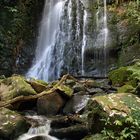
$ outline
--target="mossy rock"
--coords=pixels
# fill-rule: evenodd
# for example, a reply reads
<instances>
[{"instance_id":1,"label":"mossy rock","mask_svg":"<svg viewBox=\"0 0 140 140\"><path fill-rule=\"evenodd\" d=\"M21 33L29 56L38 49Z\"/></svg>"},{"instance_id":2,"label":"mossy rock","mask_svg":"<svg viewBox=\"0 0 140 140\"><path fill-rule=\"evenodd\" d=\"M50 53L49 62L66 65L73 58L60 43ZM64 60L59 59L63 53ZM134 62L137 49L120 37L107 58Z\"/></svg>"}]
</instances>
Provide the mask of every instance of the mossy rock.
<instances>
[{"instance_id":1,"label":"mossy rock","mask_svg":"<svg viewBox=\"0 0 140 140\"><path fill-rule=\"evenodd\" d=\"M133 74L131 74L129 79L131 80L131 84L134 86L138 86L137 85L140 80L140 60L138 61L134 64L135 65L129 66L128 65L127 70L132 73Z\"/></svg>"},{"instance_id":2,"label":"mossy rock","mask_svg":"<svg viewBox=\"0 0 140 140\"><path fill-rule=\"evenodd\" d=\"M38 93L42 92L47 89L48 83L42 80L30 79L32 80L27 80L27 84L28 82L37 93Z\"/></svg>"},{"instance_id":3,"label":"mossy rock","mask_svg":"<svg viewBox=\"0 0 140 140\"><path fill-rule=\"evenodd\" d=\"M131 85L125 84L127 85L124 85L118 88L117 91L119 93L133 93L135 88Z\"/></svg>"},{"instance_id":4,"label":"mossy rock","mask_svg":"<svg viewBox=\"0 0 140 140\"><path fill-rule=\"evenodd\" d=\"M127 71L127 67L121 67L121 68L111 71L108 76L114 86L121 86L125 84L128 80L128 78L131 74L131 72Z\"/></svg>"},{"instance_id":5,"label":"mossy rock","mask_svg":"<svg viewBox=\"0 0 140 140\"><path fill-rule=\"evenodd\" d=\"M113 85L117 86L121 86L127 83L128 84L134 86L132 87L136 87L138 83L140 80L140 60L138 61L134 64L130 66L122 67L118 69L111 71L108 76L109 76L109 78L111 81Z\"/></svg>"},{"instance_id":6,"label":"mossy rock","mask_svg":"<svg viewBox=\"0 0 140 140\"><path fill-rule=\"evenodd\" d=\"M86 91L86 89L84 85L78 83L77 82L75 86L73 86L73 89L75 93L78 92L82 91Z\"/></svg>"},{"instance_id":7,"label":"mossy rock","mask_svg":"<svg viewBox=\"0 0 140 140\"><path fill-rule=\"evenodd\" d=\"M113 94L102 96L95 97L90 100L88 104L88 108L89 112L88 117L88 122L90 130L94 133L100 133L103 129L105 127L105 123L101 120L105 120L109 118L110 118L112 126L111 127L112 130L116 130L116 126L114 125L113 125L116 120L123 120L127 117L130 116L135 120L140 123L140 98L133 94L129 93L116 93L118 94Z\"/></svg>"},{"instance_id":8,"label":"mossy rock","mask_svg":"<svg viewBox=\"0 0 140 140\"><path fill-rule=\"evenodd\" d=\"M57 87L57 91L58 89L62 94L68 96L66 97L71 97L72 96L74 91L73 90L73 89L65 85L61 85Z\"/></svg>"},{"instance_id":9,"label":"mossy rock","mask_svg":"<svg viewBox=\"0 0 140 140\"><path fill-rule=\"evenodd\" d=\"M30 126L22 116L15 112L5 108L1 108L0 113L0 138L4 139L5 140L9 140L13 139L26 132Z\"/></svg>"},{"instance_id":10,"label":"mossy rock","mask_svg":"<svg viewBox=\"0 0 140 140\"><path fill-rule=\"evenodd\" d=\"M17 76L14 76L7 78L2 81L0 85L0 94L1 100L6 101L4 100L9 100L19 96L25 96L34 95L36 94L35 90L31 87L31 85L26 82L24 78L25 77Z\"/></svg>"}]
</instances>

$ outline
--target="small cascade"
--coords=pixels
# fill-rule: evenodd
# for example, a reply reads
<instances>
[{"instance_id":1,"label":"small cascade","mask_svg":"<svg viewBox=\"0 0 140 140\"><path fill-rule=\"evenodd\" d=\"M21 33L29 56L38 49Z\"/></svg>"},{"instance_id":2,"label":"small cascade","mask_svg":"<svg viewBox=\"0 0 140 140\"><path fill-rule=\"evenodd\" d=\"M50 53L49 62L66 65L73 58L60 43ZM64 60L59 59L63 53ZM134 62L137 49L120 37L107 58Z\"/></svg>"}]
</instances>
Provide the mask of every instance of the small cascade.
<instances>
[{"instance_id":1,"label":"small cascade","mask_svg":"<svg viewBox=\"0 0 140 140\"><path fill-rule=\"evenodd\" d=\"M83 35L82 48L82 75L85 75L85 67L84 69L85 61L85 55L84 57L85 53L85 49L87 44L86 45L87 42L86 41L87 39L85 31L86 29L87 13L87 12L88 11L84 10L84 21L83 25L84 23L83 28Z\"/></svg>"},{"instance_id":2,"label":"small cascade","mask_svg":"<svg viewBox=\"0 0 140 140\"><path fill-rule=\"evenodd\" d=\"M44 117L33 115L35 116L29 116L29 115L25 117L29 118L33 120L36 120L38 123L39 124L41 123L45 125L41 125L37 127L31 127L28 131L28 132L20 136L17 140L28 140L33 138L40 137L44 140L58 140L58 139L49 135L50 127L50 121L48 120L45 119L47 118L42 118Z\"/></svg>"}]
</instances>

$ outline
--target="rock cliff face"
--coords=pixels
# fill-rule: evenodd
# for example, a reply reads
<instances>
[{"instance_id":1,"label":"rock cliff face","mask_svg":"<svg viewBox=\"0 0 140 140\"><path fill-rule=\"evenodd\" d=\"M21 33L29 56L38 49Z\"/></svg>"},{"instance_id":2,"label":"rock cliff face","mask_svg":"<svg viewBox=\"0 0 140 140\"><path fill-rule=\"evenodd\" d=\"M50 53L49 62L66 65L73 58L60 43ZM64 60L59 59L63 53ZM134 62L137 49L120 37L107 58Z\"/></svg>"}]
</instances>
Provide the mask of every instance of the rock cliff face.
<instances>
[{"instance_id":1,"label":"rock cliff face","mask_svg":"<svg viewBox=\"0 0 140 140\"><path fill-rule=\"evenodd\" d=\"M107 17L107 35L106 46L104 46L104 40L103 38L104 34L102 33L104 25L104 12L105 8L104 1L82 0L67 0L64 6L63 13L60 24L60 30L57 36L53 51L53 55L52 59L51 66L54 66L54 73L57 73L59 67L60 69L60 73L63 74L68 72L74 75L101 75L112 69L121 65L126 65L130 63L134 59L139 58L140 48L140 24L138 11L134 2L130 3L129 2L121 3L114 3L114 1L106 1L107 3L106 11ZM34 57L36 45L37 36L37 32L41 18L42 8L43 10L44 1L32 1L34 0L26 1L19 0L16 2L0 3L0 24L1 22L0 31L0 74L10 75L13 73L18 73L25 74L30 66ZM61 59L63 61L60 66ZM56 66L54 62L58 62Z\"/></svg>"},{"instance_id":2,"label":"rock cliff face","mask_svg":"<svg viewBox=\"0 0 140 140\"><path fill-rule=\"evenodd\" d=\"M24 73L28 70L27 69L31 63L31 58L35 57L34 56L35 48L36 44L37 32L39 26L39 22L41 17L42 9L43 9L44 1L35 0L25 1L19 0L15 1L9 0L7 1L1 1L0 4L0 75L4 74L4 75L8 76L12 74L13 73Z\"/></svg>"}]
</instances>

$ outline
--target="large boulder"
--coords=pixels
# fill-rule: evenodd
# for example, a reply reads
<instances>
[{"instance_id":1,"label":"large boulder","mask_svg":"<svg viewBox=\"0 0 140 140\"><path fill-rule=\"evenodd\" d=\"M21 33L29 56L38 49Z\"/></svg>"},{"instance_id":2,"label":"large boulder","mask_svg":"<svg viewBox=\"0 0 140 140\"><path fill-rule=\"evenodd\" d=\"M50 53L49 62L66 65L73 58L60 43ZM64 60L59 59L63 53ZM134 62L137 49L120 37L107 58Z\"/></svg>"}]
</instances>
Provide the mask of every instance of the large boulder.
<instances>
[{"instance_id":1,"label":"large boulder","mask_svg":"<svg viewBox=\"0 0 140 140\"><path fill-rule=\"evenodd\" d=\"M84 137L88 134L88 129L85 125L79 124L71 126L64 128L56 129L52 129L49 134L53 136L57 137L61 139L66 139L79 140Z\"/></svg>"},{"instance_id":2,"label":"large boulder","mask_svg":"<svg viewBox=\"0 0 140 140\"><path fill-rule=\"evenodd\" d=\"M46 115L54 115L58 113L62 108L67 100L73 95L73 89L65 85L62 84L58 86L54 85L53 89L54 87L55 91L53 92L48 94L48 91L47 90L42 92L43 94L44 92L44 96L40 97L37 102L37 109L39 114Z\"/></svg>"},{"instance_id":3,"label":"large boulder","mask_svg":"<svg viewBox=\"0 0 140 140\"><path fill-rule=\"evenodd\" d=\"M3 140L12 140L22 134L26 132L30 126L22 116L15 112L5 108L1 108L0 113L0 138Z\"/></svg>"},{"instance_id":4,"label":"large boulder","mask_svg":"<svg viewBox=\"0 0 140 140\"><path fill-rule=\"evenodd\" d=\"M66 104L63 110L63 113L67 114L71 114L80 113L85 107L86 106L89 99L89 95L85 95L75 94Z\"/></svg>"},{"instance_id":5,"label":"large boulder","mask_svg":"<svg viewBox=\"0 0 140 140\"><path fill-rule=\"evenodd\" d=\"M137 96L130 93L116 93L118 94L113 94L102 96L98 96L90 99L88 106L89 113L90 112L88 116L88 122L90 130L94 133L99 133L106 127L114 133L122 132L125 128L125 127L128 128L134 126L134 128L131 128L137 133L139 133L139 128L132 122L137 122L138 126L140 125L139 123L140 121L140 98L137 97ZM123 121L127 119L128 118L130 118L126 121ZM122 124L126 123L125 124L125 125ZM131 120L133 121L130 121Z\"/></svg>"},{"instance_id":6,"label":"large boulder","mask_svg":"<svg viewBox=\"0 0 140 140\"><path fill-rule=\"evenodd\" d=\"M39 98L37 101L37 110L39 114L46 115L55 115L61 110L65 103L65 101L61 96L61 95L56 92L50 94L48 94Z\"/></svg>"},{"instance_id":7,"label":"large boulder","mask_svg":"<svg viewBox=\"0 0 140 140\"><path fill-rule=\"evenodd\" d=\"M0 99L3 101L9 100L19 96L25 96L34 95L36 94L35 90L31 87L31 85L26 82L24 78L25 77L17 76L14 76L7 78L1 81L0 86Z\"/></svg>"}]
</instances>

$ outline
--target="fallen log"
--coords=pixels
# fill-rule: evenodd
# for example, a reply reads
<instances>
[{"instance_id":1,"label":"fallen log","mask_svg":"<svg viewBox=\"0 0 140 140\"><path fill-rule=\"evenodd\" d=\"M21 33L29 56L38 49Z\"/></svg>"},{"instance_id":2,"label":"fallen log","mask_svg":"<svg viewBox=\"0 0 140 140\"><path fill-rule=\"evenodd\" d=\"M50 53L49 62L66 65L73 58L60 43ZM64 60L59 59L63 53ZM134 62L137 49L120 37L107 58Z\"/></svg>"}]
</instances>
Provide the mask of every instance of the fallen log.
<instances>
[{"instance_id":1,"label":"fallen log","mask_svg":"<svg viewBox=\"0 0 140 140\"><path fill-rule=\"evenodd\" d=\"M0 108L9 106L10 105L20 101L22 102L25 101L33 100L38 98L47 94L53 93L57 88L59 86L67 79L70 78L71 80L72 77L68 74L66 75L64 75L57 84L47 91L46 92L42 92L36 95L24 96L20 96L16 97L13 99L6 101L0 101Z\"/></svg>"}]
</instances>

